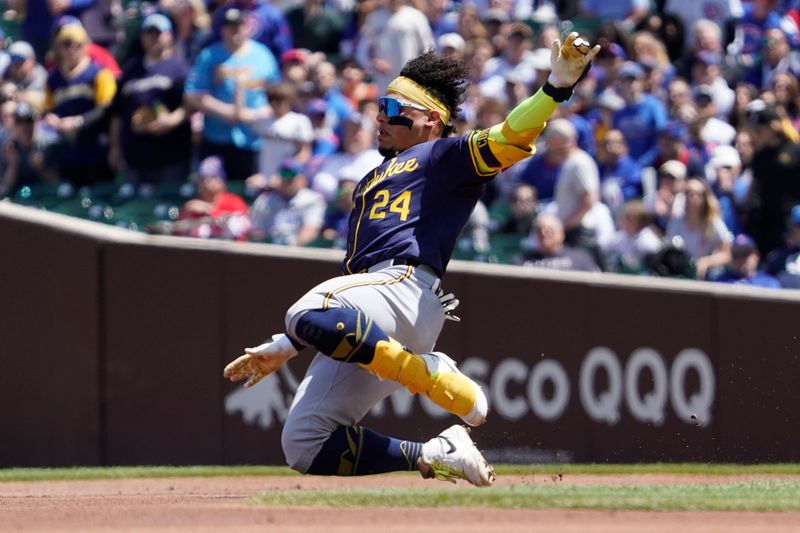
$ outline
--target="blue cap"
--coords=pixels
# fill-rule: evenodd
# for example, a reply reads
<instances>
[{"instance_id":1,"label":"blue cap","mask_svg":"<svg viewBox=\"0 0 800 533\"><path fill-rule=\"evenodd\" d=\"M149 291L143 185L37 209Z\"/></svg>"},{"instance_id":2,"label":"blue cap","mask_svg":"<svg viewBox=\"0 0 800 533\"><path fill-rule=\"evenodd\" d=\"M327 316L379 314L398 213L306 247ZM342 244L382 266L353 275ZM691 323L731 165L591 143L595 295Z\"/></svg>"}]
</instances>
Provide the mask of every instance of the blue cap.
<instances>
[{"instance_id":1,"label":"blue cap","mask_svg":"<svg viewBox=\"0 0 800 533\"><path fill-rule=\"evenodd\" d=\"M667 137L685 142L688 142L689 138L689 131L687 126L682 122L674 120L666 123L658 132L658 134Z\"/></svg>"},{"instance_id":2,"label":"blue cap","mask_svg":"<svg viewBox=\"0 0 800 533\"><path fill-rule=\"evenodd\" d=\"M327 110L327 103L324 99L320 98L316 98L311 100L307 103L306 113L309 115L322 114L326 114Z\"/></svg>"},{"instance_id":3,"label":"blue cap","mask_svg":"<svg viewBox=\"0 0 800 533\"><path fill-rule=\"evenodd\" d=\"M790 218L791 224L796 225L800 225L800 204L798 204L793 207L791 211Z\"/></svg>"},{"instance_id":4,"label":"blue cap","mask_svg":"<svg viewBox=\"0 0 800 533\"><path fill-rule=\"evenodd\" d=\"M748 256L757 250L756 242L748 234L738 234L734 239L731 246L731 255L741 257Z\"/></svg>"},{"instance_id":5,"label":"blue cap","mask_svg":"<svg viewBox=\"0 0 800 533\"><path fill-rule=\"evenodd\" d=\"M165 15L158 13L149 15L145 18L142 24L141 30L144 31L151 29L156 29L161 33L171 33L173 29L171 21Z\"/></svg>"},{"instance_id":6,"label":"blue cap","mask_svg":"<svg viewBox=\"0 0 800 533\"><path fill-rule=\"evenodd\" d=\"M645 72L643 68L639 63L632 61L626 61L620 69L619 74L619 78L631 78L640 79L645 76Z\"/></svg>"},{"instance_id":7,"label":"blue cap","mask_svg":"<svg viewBox=\"0 0 800 533\"><path fill-rule=\"evenodd\" d=\"M199 166L197 174L199 180L217 177L225 180L227 177L223 161L219 156L209 156L202 160Z\"/></svg>"},{"instance_id":8,"label":"blue cap","mask_svg":"<svg viewBox=\"0 0 800 533\"><path fill-rule=\"evenodd\" d=\"M62 15L54 19L51 30L52 33L55 34L63 27L67 25L77 25L82 26L81 20L79 18L72 15Z\"/></svg>"}]
</instances>

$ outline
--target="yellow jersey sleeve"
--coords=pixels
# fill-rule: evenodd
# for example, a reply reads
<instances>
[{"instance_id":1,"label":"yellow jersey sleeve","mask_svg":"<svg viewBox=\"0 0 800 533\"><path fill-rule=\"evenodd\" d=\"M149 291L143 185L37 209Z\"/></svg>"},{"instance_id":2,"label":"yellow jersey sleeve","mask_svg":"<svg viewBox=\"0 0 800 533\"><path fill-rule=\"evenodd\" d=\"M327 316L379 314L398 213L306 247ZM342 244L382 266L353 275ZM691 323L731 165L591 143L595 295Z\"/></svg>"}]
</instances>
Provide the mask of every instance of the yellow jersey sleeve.
<instances>
[{"instance_id":1,"label":"yellow jersey sleeve","mask_svg":"<svg viewBox=\"0 0 800 533\"><path fill-rule=\"evenodd\" d=\"M106 69L101 69L98 73L95 79L95 103L99 106L105 106L110 105L116 93L117 88L115 79L112 73Z\"/></svg>"}]
</instances>

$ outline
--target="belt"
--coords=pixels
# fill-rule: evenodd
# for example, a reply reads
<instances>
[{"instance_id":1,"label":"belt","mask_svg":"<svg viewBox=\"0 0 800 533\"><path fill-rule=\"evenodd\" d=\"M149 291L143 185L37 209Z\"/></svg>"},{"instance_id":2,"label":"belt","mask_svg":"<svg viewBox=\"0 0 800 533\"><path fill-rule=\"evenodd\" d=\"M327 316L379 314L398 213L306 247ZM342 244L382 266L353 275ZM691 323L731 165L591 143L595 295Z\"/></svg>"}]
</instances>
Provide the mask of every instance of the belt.
<instances>
[{"instance_id":1,"label":"belt","mask_svg":"<svg viewBox=\"0 0 800 533\"><path fill-rule=\"evenodd\" d=\"M414 259L404 258L393 258L395 259L385 260L375 264L361 271L364 272L372 272L392 266L411 266L417 270L429 274L435 278L439 277L435 270L431 267Z\"/></svg>"}]
</instances>

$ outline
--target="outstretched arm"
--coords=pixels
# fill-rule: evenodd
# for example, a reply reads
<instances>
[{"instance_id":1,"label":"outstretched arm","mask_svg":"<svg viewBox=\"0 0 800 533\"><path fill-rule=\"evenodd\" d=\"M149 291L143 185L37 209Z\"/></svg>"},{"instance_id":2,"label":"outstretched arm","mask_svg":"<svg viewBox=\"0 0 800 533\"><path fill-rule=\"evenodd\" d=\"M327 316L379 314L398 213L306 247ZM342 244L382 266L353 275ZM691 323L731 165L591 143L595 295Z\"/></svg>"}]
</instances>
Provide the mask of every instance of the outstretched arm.
<instances>
[{"instance_id":1,"label":"outstretched arm","mask_svg":"<svg viewBox=\"0 0 800 533\"><path fill-rule=\"evenodd\" d=\"M599 44L592 47L589 42L579 37L578 32L573 32L567 37L562 45L558 40L553 43L551 55L551 71L545 86L514 108L503 123L495 125L472 136L472 148L479 171L483 174L494 173L532 155L534 142L542 131L546 122L561 101L567 100L572 94L572 90L588 69L592 60L600 50Z\"/></svg>"}]
</instances>

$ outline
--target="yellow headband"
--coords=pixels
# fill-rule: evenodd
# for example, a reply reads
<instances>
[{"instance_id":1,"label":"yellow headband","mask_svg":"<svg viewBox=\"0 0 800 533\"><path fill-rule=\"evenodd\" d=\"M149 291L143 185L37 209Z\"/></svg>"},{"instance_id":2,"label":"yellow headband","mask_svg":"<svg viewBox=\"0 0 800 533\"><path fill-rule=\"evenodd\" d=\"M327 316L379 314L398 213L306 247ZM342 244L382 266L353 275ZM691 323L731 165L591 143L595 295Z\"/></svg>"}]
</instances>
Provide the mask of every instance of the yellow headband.
<instances>
[{"instance_id":1,"label":"yellow headband","mask_svg":"<svg viewBox=\"0 0 800 533\"><path fill-rule=\"evenodd\" d=\"M427 90L413 80L403 76L399 76L392 81L388 86L386 92L392 92L400 95L415 103L422 105L428 109L436 111L439 113L444 125L448 124L450 117L450 112L444 104Z\"/></svg>"}]
</instances>

